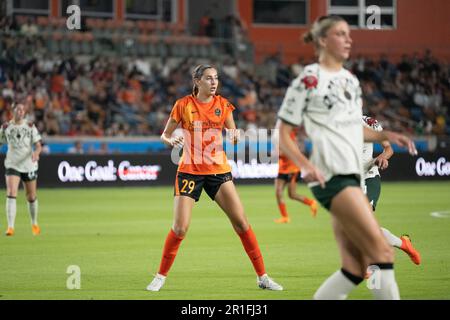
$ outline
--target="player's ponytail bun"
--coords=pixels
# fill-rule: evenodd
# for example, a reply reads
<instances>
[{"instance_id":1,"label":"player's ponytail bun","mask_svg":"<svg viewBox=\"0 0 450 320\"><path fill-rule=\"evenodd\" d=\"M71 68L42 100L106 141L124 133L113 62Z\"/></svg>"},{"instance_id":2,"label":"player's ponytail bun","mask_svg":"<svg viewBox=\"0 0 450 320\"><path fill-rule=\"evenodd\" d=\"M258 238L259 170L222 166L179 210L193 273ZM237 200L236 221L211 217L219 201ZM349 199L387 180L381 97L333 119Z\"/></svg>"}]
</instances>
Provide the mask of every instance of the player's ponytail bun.
<instances>
[{"instance_id":1,"label":"player's ponytail bun","mask_svg":"<svg viewBox=\"0 0 450 320\"><path fill-rule=\"evenodd\" d=\"M312 43L314 40L313 36L311 31L307 31L309 32L304 33L303 37L303 41L307 44Z\"/></svg>"},{"instance_id":2,"label":"player's ponytail bun","mask_svg":"<svg viewBox=\"0 0 450 320\"><path fill-rule=\"evenodd\" d=\"M310 30L306 32L303 36L303 40L306 44L313 43L317 51L320 51L320 46L319 39L325 37L329 29L333 26L338 22L345 21L342 17L335 15L329 15L327 16L323 16L318 18L312 25Z\"/></svg>"}]
</instances>

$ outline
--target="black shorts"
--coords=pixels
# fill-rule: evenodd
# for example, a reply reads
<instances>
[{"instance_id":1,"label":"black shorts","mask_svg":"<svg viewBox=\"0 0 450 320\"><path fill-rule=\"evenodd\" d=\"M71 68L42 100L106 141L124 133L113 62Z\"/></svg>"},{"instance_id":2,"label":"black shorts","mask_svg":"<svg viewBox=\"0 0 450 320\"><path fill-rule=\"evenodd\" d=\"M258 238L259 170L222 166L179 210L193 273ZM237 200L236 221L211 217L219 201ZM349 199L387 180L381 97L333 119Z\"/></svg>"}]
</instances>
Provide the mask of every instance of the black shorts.
<instances>
[{"instance_id":1,"label":"black shorts","mask_svg":"<svg viewBox=\"0 0 450 320\"><path fill-rule=\"evenodd\" d=\"M174 196L187 196L192 198L196 201L198 201L201 195L203 188L205 191L213 201L219 189L222 184L228 181L232 181L232 176L230 172L222 174L204 175L194 175L186 173L181 172L177 172L174 190Z\"/></svg>"},{"instance_id":2,"label":"black shorts","mask_svg":"<svg viewBox=\"0 0 450 320\"><path fill-rule=\"evenodd\" d=\"M287 183L294 181L300 181L301 179L301 174L300 172L296 172L294 173L278 173L277 179L279 179L284 181Z\"/></svg>"},{"instance_id":3,"label":"black shorts","mask_svg":"<svg viewBox=\"0 0 450 320\"><path fill-rule=\"evenodd\" d=\"M14 169L10 168L6 168L5 172L5 176L9 176L14 175L20 177L22 181L27 182L33 181L37 179L38 175L38 171L33 171L26 173L20 172Z\"/></svg>"}]
</instances>

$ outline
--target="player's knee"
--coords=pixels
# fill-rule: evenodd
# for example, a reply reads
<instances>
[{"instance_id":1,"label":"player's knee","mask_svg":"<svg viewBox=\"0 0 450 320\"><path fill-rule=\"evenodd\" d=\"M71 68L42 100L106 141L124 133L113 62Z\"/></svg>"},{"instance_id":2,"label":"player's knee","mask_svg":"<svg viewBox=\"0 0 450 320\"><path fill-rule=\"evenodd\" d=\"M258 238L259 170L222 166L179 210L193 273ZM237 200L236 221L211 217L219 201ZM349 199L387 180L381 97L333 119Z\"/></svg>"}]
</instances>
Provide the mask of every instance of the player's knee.
<instances>
[{"instance_id":1,"label":"player's knee","mask_svg":"<svg viewBox=\"0 0 450 320\"><path fill-rule=\"evenodd\" d=\"M289 190L288 193L288 195L290 199L294 199L295 197L295 193L296 195L295 191Z\"/></svg>"},{"instance_id":2,"label":"player's knee","mask_svg":"<svg viewBox=\"0 0 450 320\"><path fill-rule=\"evenodd\" d=\"M7 197L12 198L16 198L17 196L17 191L16 191L9 189L7 191Z\"/></svg>"},{"instance_id":3,"label":"player's knee","mask_svg":"<svg viewBox=\"0 0 450 320\"><path fill-rule=\"evenodd\" d=\"M241 221L236 223L235 224L234 222L233 227L238 234L240 234L246 232L249 228L249 224L245 221Z\"/></svg>"},{"instance_id":4,"label":"player's knee","mask_svg":"<svg viewBox=\"0 0 450 320\"><path fill-rule=\"evenodd\" d=\"M281 190L276 190L275 195L276 193L276 197L279 199L282 198L283 193L282 192Z\"/></svg>"},{"instance_id":5,"label":"player's knee","mask_svg":"<svg viewBox=\"0 0 450 320\"><path fill-rule=\"evenodd\" d=\"M188 228L188 226L175 226L174 225L173 230L177 237L183 237L187 234Z\"/></svg>"}]
</instances>

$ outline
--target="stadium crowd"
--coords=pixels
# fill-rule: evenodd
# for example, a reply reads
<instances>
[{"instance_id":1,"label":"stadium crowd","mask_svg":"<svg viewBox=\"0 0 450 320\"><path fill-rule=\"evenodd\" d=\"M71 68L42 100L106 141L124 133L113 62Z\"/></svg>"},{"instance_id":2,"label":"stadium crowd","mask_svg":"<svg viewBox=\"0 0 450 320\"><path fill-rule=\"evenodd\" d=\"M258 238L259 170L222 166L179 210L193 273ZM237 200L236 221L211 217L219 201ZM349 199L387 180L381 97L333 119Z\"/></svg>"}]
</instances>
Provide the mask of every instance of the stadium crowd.
<instances>
[{"instance_id":1,"label":"stadium crowd","mask_svg":"<svg viewBox=\"0 0 450 320\"><path fill-rule=\"evenodd\" d=\"M39 131L45 136L136 136L159 135L175 100L191 92L189 70L198 63L192 59L179 59L174 62L166 57L152 60L141 57L120 57L106 56L67 58L49 55L43 41L35 37L33 25L24 25L20 30L22 37L1 36L0 41L0 116L3 123L11 117L11 102L26 95L31 95L30 119L35 122ZM349 61L348 67L360 78L363 91L365 114L376 117L384 127L417 135L450 135L450 63L436 60L430 51L404 55L399 63L395 63L385 56L374 59L358 56ZM282 101L287 86L309 61L301 59L293 65L284 65L277 54L269 57L260 65L249 65L229 57L211 62L219 67L221 86L219 91L237 106L235 113L237 126L241 128L274 128L277 111ZM9 21L1 21L2 28L11 27Z\"/></svg>"}]
</instances>

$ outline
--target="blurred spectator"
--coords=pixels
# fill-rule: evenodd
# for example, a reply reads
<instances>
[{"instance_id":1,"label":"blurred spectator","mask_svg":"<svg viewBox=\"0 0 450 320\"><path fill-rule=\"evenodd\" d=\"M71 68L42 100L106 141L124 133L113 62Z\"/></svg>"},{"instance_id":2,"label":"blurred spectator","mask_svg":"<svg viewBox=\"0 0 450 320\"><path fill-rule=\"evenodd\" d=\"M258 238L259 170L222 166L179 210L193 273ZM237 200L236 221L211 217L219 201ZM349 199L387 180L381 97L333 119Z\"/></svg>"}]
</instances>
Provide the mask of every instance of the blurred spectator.
<instances>
[{"instance_id":1,"label":"blurred spectator","mask_svg":"<svg viewBox=\"0 0 450 320\"><path fill-rule=\"evenodd\" d=\"M150 60L143 57L99 56L86 56L68 59L47 54L45 45L35 37L32 41L19 36L1 36L0 41L0 114L2 122L9 120L11 115L11 102L18 96L27 93L33 97L29 116L44 135L87 136L137 136L160 135L175 100L191 92L189 70L198 62L191 59L171 59L164 57L160 60ZM421 54L406 54L396 63L383 54L377 59L361 56L347 62L347 66L359 77L363 91L364 113L377 118L384 127L397 129L414 134L450 135L450 65L437 60L429 50ZM276 113L282 102L286 88L308 62L301 57L292 66L282 63L281 54L276 52L259 65L247 65L235 57L227 57L217 63L220 79L219 93L227 96L236 107L234 114L237 125L243 128L272 128L276 119ZM231 39L237 31L245 38L246 28L237 17L229 16L230 27L228 31ZM12 25L13 21L4 17L0 21L0 25ZM209 15L208 11L204 17L206 21Z\"/></svg>"},{"instance_id":2,"label":"blurred spectator","mask_svg":"<svg viewBox=\"0 0 450 320\"><path fill-rule=\"evenodd\" d=\"M50 154L51 152L50 148L49 148L48 144L45 144L47 143L41 141L42 149L41 154Z\"/></svg>"},{"instance_id":3,"label":"blurred spectator","mask_svg":"<svg viewBox=\"0 0 450 320\"><path fill-rule=\"evenodd\" d=\"M77 140L78 141L75 141L74 145L68 149L68 153L73 154L84 154L83 146L81 141Z\"/></svg>"},{"instance_id":4,"label":"blurred spectator","mask_svg":"<svg viewBox=\"0 0 450 320\"><path fill-rule=\"evenodd\" d=\"M99 154L105 155L110 153L110 151L107 143L106 142L102 142L100 145L100 147L98 151L96 152Z\"/></svg>"},{"instance_id":5,"label":"blurred spectator","mask_svg":"<svg viewBox=\"0 0 450 320\"><path fill-rule=\"evenodd\" d=\"M27 22L21 26L20 30L21 34L22 34L27 37L30 38L38 34L38 28L36 24L34 22L34 17L29 17L27 20Z\"/></svg>"},{"instance_id":6,"label":"blurred spectator","mask_svg":"<svg viewBox=\"0 0 450 320\"><path fill-rule=\"evenodd\" d=\"M200 18L199 26L199 30L198 34L199 36L214 37L216 36L216 29L215 20L212 18L209 10L207 10L204 15Z\"/></svg>"}]
</instances>

